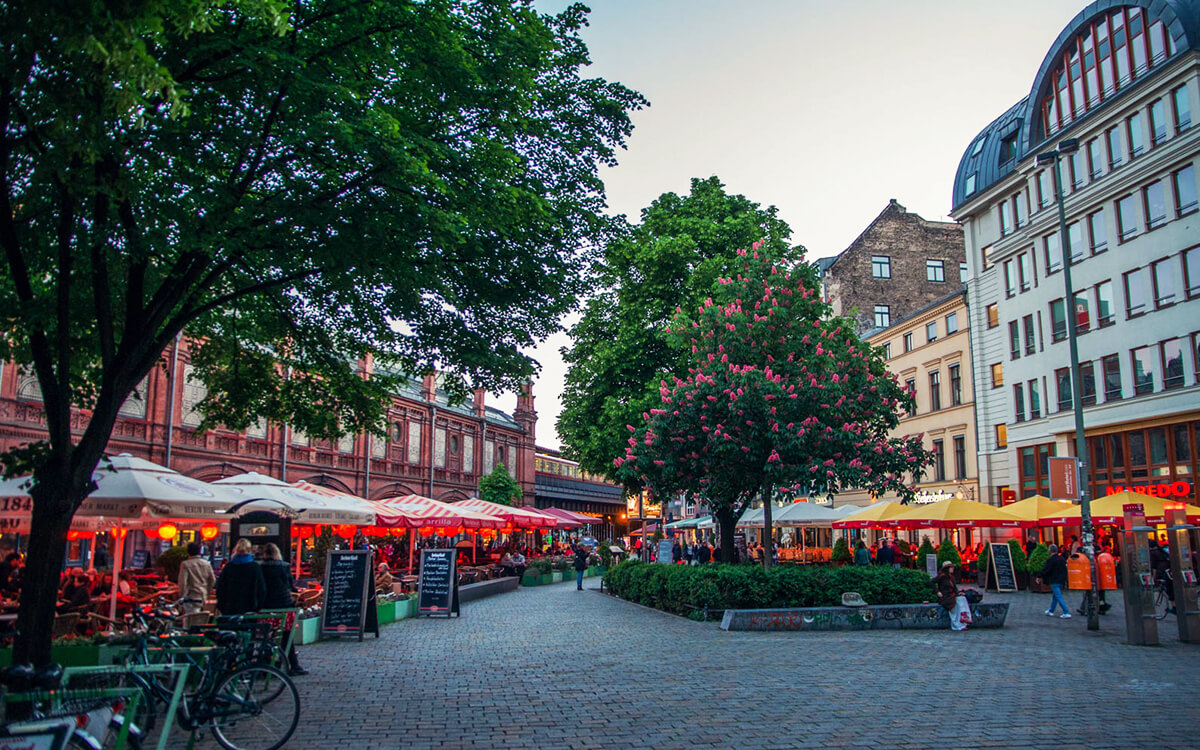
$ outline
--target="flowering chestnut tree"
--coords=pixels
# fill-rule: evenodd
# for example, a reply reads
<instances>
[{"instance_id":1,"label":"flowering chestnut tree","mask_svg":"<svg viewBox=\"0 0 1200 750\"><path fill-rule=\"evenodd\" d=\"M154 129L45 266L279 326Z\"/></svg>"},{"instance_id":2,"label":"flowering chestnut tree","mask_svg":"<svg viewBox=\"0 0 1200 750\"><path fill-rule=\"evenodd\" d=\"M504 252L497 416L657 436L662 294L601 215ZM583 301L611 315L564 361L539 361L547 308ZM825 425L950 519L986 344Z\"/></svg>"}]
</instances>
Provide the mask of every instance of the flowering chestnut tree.
<instances>
[{"instance_id":1,"label":"flowering chestnut tree","mask_svg":"<svg viewBox=\"0 0 1200 750\"><path fill-rule=\"evenodd\" d=\"M738 250L745 262L743 274L719 279L713 295L694 311L678 310L670 329L672 343L691 352L687 377L660 382L661 405L643 414L643 425L631 426L625 455L614 460L618 472L629 484L640 484L653 494L688 492L705 498L719 527L722 560L732 560L734 525L758 494L766 500L779 487L803 492L818 486L836 493L840 488L861 487L877 493L894 492L907 501L914 494L905 477L918 478L931 459L918 436L893 437L901 409L911 406L911 397L886 369L882 355L856 336L852 320L830 317L828 305L819 299L814 269L807 264L788 271L756 247L751 251Z\"/></svg>"}]
</instances>

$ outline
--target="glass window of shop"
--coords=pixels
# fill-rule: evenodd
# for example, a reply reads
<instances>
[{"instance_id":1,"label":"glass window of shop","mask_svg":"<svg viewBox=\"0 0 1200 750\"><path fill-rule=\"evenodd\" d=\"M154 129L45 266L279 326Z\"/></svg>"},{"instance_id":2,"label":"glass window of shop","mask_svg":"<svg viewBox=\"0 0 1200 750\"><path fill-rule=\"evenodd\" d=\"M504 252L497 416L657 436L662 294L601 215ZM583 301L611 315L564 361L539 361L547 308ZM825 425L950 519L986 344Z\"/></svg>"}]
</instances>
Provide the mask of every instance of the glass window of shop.
<instances>
[{"instance_id":1,"label":"glass window of shop","mask_svg":"<svg viewBox=\"0 0 1200 750\"><path fill-rule=\"evenodd\" d=\"M1037 494L1049 496L1048 458L1055 454L1055 448L1052 443L1019 448L1019 465L1022 496L1027 497Z\"/></svg>"},{"instance_id":2,"label":"glass window of shop","mask_svg":"<svg viewBox=\"0 0 1200 750\"><path fill-rule=\"evenodd\" d=\"M1091 477L1093 497L1102 497L1108 494L1111 488L1129 486L1164 485L1180 481L1192 482L1197 470L1197 432L1200 428L1200 421L1157 426L1100 436L1092 436L1088 440L1092 463ZM1196 500L1194 486L1190 497L1174 496L1170 499Z\"/></svg>"}]
</instances>

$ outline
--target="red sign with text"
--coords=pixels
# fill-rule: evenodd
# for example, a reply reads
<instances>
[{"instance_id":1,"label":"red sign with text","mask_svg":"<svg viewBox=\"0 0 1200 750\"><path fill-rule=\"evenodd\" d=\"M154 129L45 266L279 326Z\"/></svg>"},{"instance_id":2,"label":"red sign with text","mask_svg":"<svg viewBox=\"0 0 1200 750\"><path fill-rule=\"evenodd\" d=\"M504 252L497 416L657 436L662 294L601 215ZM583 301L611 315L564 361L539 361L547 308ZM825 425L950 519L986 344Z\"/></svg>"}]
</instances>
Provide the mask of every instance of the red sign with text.
<instances>
[{"instance_id":1,"label":"red sign with text","mask_svg":"<svg viewBox=\"0 0 1200 750\"><path fill-rule=\"evenodd\" d=\"M1049 457L1050 498L1056 500L1071 500L1076 501L1080 499L1078 481L1077 459L1073 457Z\"/></svg>"},{"instance_id":2,"label":"red sign with text","mask_svg":"<svg viewBox=\"0 0 1200 750\"><path fill-rule=\"evenodd\" d=\"M1111 495L1126 491L1141 494L1157 497L1189 497L1192 493L1192 485L1185 481L1176 481L1171 483L1163 483L1139 486L1132 486L1112 485L1105 487L1106 495Z\"/></svg>"}]
</instances>

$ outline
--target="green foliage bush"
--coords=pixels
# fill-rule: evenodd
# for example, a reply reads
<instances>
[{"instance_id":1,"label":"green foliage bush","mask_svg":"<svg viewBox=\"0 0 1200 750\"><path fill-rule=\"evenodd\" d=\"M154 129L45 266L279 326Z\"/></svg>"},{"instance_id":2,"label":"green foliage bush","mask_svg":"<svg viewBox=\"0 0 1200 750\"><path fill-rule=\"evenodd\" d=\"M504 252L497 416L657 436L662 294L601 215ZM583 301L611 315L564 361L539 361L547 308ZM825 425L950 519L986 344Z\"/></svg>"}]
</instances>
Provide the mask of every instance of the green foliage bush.
<instances>
[{"instance_id":1,"label":"green foliage bush","mask_svg":"<svg viewBox=\"0 0 1200 750\"><path fill-rule=\"evenodd\" d=\"M946 561L952 562L956 567L961 565L961 556L951 541L949 537L945 537L936 551L939 570Z\"/></svg>"},{"instance_id":2,"label":"green foliage bush","mask_svg":"<svg viewBox=\"0 0 1200 750\"><path fill-rule=\"evenodd\" d=\"M1027 569L1030 574L1035 576L1039 574L1047 563L1050 555L1048 547L1045 543L1039 543L1032 551L1028 558L1027 565Z\"/></svg>"},{"instance_id":3,"label":"green foliage bush","mask_svg":"<svg viewBox=\"0 0 1200 750\"><path fill-rule=\"evenodd\" d=\"M1018 573L1024 573L1028 571L1027 558L1020 541L1016 539L1009 539L1008 544L1012 555L1014 570Z\"/></svg>"},{"instance_id":4,"label":"green foliage bush","mask_svg":"<svg viewBox=\"0 0 1200 750\"><path fill-rule=\"evenodd\" d=\"M601 559L601 564L607 567L612 565L613 559L613 554L611 550L611 546L608 541L604 541L599 544L598 552Z\"/></svg>"},{"instance_id":5,"label":"green foliage bush","mask_svg":"<svg viewBox=\"0 0 1200 750\"><path fill-rule=\"evenodd\" d=\"M928 537L923 537L922 542L916 552L914 559L914 567L922 571L926 570L926 563L927 555L937 553Z\"/></svg>"},{"instance_id":6,"label":"green foliage bush","mask_svg":"<svg viewBox=\"0 0 1200 750\"><path fill-rule=\"evenodd\" d=\"M923 571L866 566L778 566L767 570L759 566L724 565L686 566L643 563L639 561L626 561L609 570L604 577L605 587L616 596L675 614L690 616L706 607L711 610L827 606L840 606L843 592L858 592L870 604L909 604L929 601L932 595L929 579Z\"/></svg>"},{"instance_id":7,"label":"green foliage bush","mask_svg":"<svg viewBox=\"0 0 1200 750\"><path fill-rule=\"evenodd\" d=\"M551 561L546 557L542 557L531 560L526 567L526 573L534 573L538 575L546 575L551 573L553 569Z\"/></svg>"},{"instance_id":8,"label":"green foliage bush","mask_svg":"<svg viewBox=\"0 0 1200 750\"><path fill-rule=\"evenodd\" d=\"M845 537L840 537L835 541L830 558L834 562L847 562L851 561L853 557Z\"/></svg>"},{"instance_id":9,"label":"green foliage bush","mask_svg":"<svg viewBox=\"0 0 1200 750\"><path fill-rule=\"evenodd\" d=\"M174 545L159 555L155 564L163 568L169 580L177 582L181 563L188 558L186 545Z\"/></svg>"},{"instance_id":10,"label":"green foliage bush","mask_svg":"<svg viewBox=\"0 0 1200 750\"><path fill-rule=\"evenodd\" d=\"M984 543L977 564L978 570L985 573L988 569L990 564L990 543Z\"/></svg>"}]
</instances>

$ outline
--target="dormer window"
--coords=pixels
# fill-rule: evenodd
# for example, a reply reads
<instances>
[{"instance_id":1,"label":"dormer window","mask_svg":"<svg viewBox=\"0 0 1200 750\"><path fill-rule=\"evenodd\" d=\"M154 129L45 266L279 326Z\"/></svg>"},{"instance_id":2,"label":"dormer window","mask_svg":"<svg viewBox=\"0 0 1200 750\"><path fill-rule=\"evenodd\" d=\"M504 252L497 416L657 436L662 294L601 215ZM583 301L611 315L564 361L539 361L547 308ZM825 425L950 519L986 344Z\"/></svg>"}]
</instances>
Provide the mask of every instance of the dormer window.
<instances>
[{"instance_id":1,"label":"dormer window","mask_svg":"<svg viewBox=\"0 0 1200 750\"><path fill-rule=\"evenodd\" d=\"M1017 146L1016 148L1018 133L1014 133L1002 139L1000 147L999 160L999 164L1003 165L1014 160L1017 154Z\"/></svg>"}]
</instances>

